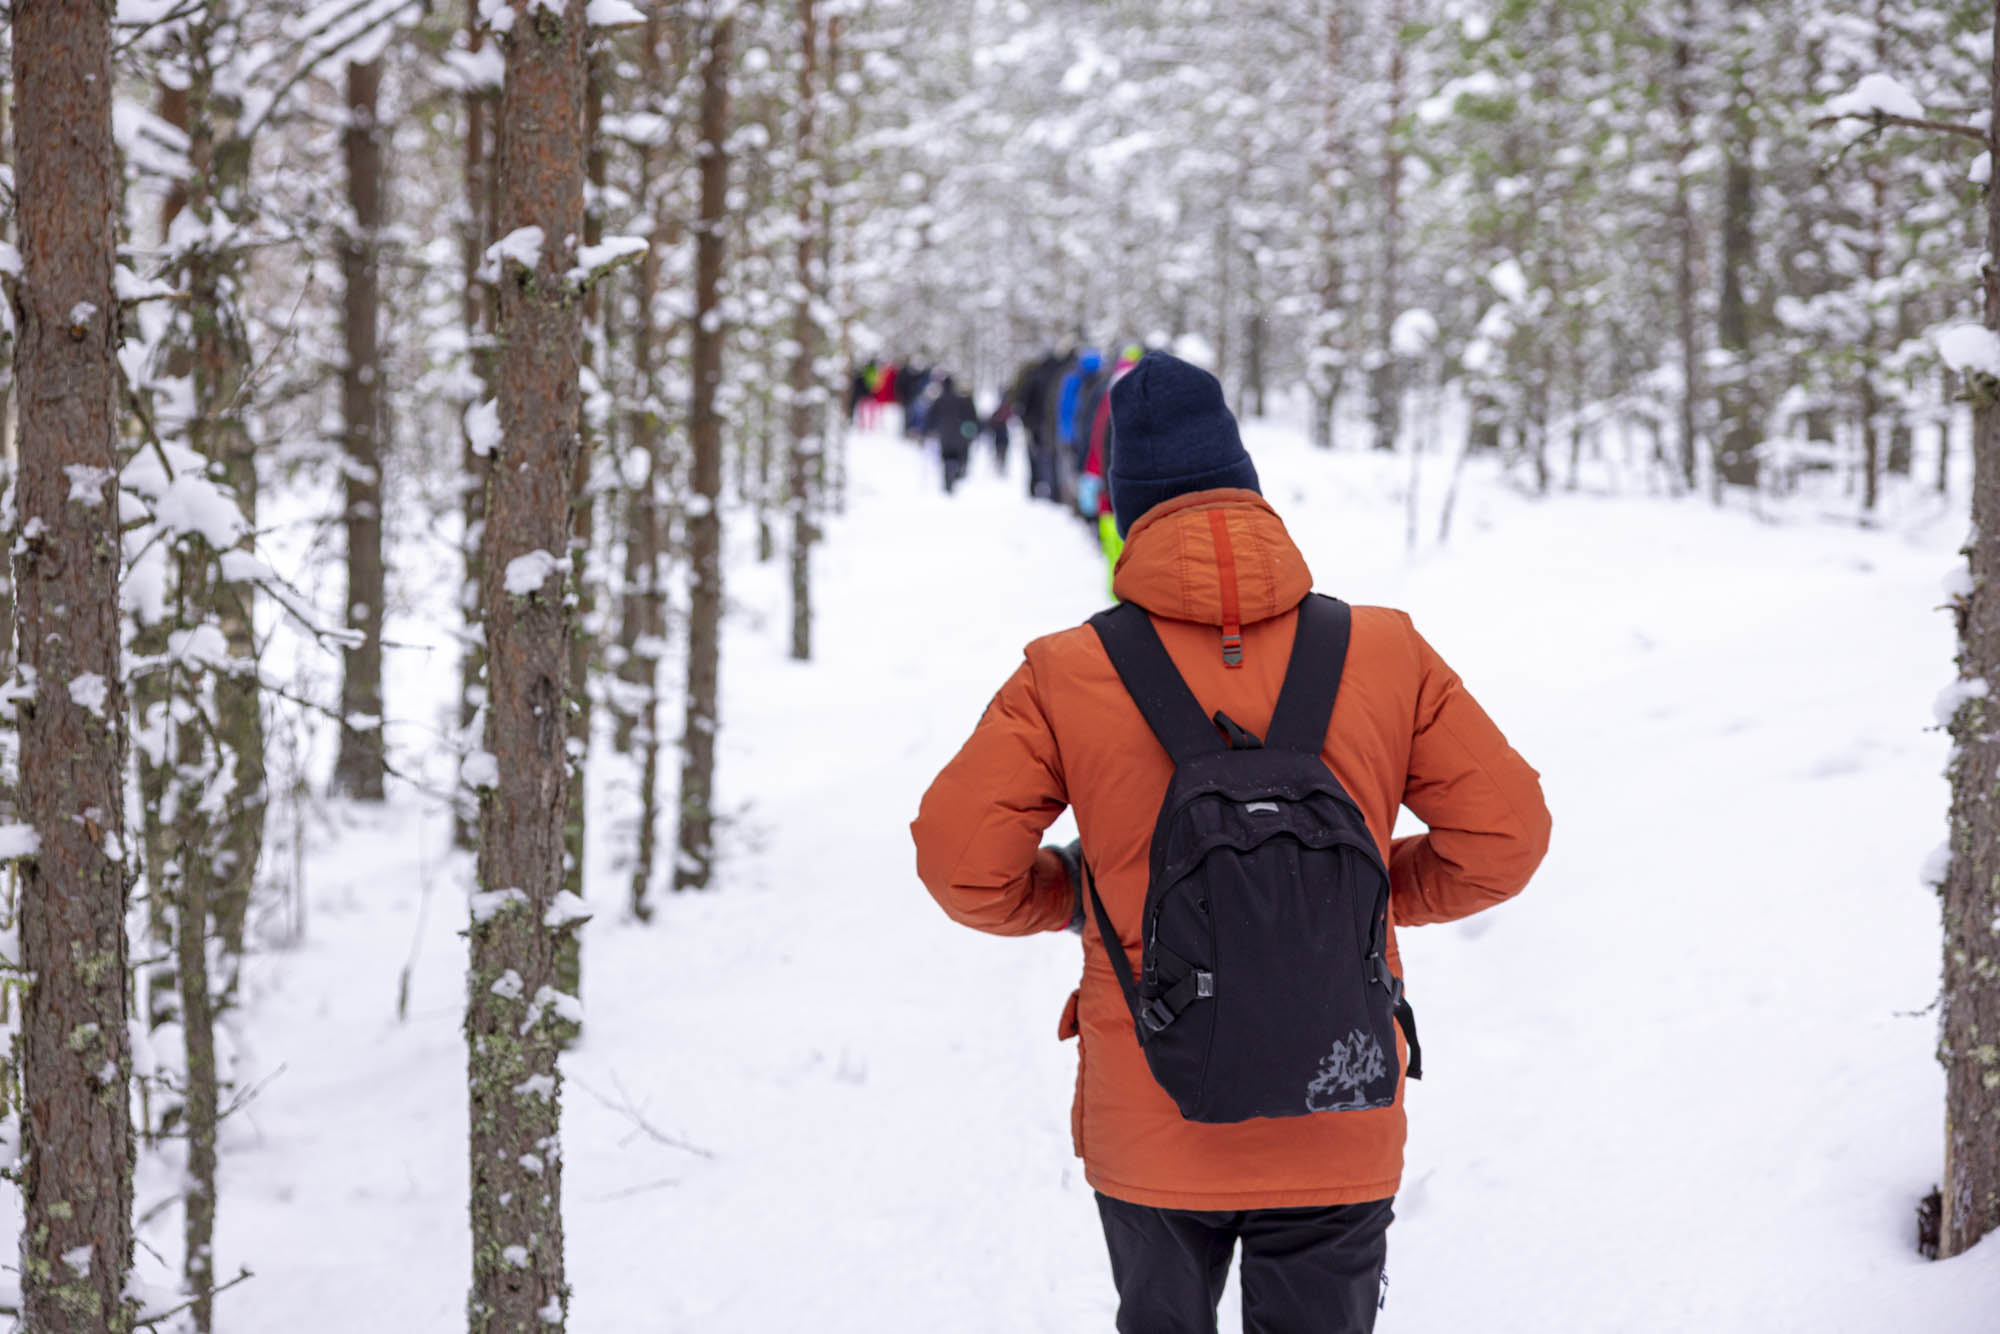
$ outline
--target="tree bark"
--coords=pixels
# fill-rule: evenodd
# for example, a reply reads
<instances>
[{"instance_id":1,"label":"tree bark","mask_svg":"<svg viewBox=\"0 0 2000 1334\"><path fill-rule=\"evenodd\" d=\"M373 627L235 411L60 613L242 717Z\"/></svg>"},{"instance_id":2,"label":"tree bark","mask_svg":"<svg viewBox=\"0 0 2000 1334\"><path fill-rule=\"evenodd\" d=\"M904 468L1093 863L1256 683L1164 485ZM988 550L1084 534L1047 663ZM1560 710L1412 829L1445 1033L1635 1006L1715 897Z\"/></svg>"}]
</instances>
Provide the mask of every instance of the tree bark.
<instances>
[{"instance_id":1,"label":"tree bark","mask_svg":"<svg viewBox=\"0 0 2000 1334\"><path fill-rule=\"evenodd\" d=\"M1942 888L1943 978L1939 1055L1946 1072L1946 1124L1940 1255L1961 1254L2000 1226L2000 941L1992 927L2000 917L2000 740L1994 733L1993 711L2000 703L1984 693L1989 683L2000 679L2000 382L1989 376L1968 376L1976 407L1972 494L1971 593L1960 603L1959 677L1969 685L1950 725L1956 743L1949 772L1952 784L1950 865ZM2000 192L1991 181L1985 186L1988 255L1983 274L1986 327L2000 332ZM1991 91L1992 126L2000 128L2000 28L1996 28ZM1989 149L2000 149L2000 134L1989 129Z\"/></svg>"},{"instance_id":2,"label":"tree bark","mask_svg":"<svg viewBox=\"0 0 2000 1334\"><path fill-rule=\"evenodd\" d=\"M655 218L647 250L638 263L632 338L635 403L628 424L631 450L642 460L643 477L631 493L628 508L624 603L620 634L619 679L639 688L640 701L635 715L620 718L618 748L622 753L635 743L640 749L640 816L629 896L633 915L643 921L650 917L648 898L656 864L659 772L659 660L664 648L666 626L661 565L662 536L659 497L662 469L660 424L655 405L655 304L665 232L652 207L656 154L650 141L638 152L640 215ZM660 53L662 34L658 5L648 8L642 62L644 87L654 91L663 87Z\"/></svg>"},{"instance_id":3,"label":"tree bark","mask_svg":"<svg viewBox=\"0 0 2000 1334\"><path fill-rule=\"evenodd\" d=\"M21 1039L24 1220L21 1253L24 1328L39 1334L129 1331L135 1314L123 1292L130 1267L133 1139L127 1092L131 1064L127 1020L126 876L123 771L126 737L120 651L117 461L119 320L114 281L119 164L112 131L111 13L108 6L17 0L12 11L22 272L15 299L20 425L19 511L13 545L21 661L36 689L18 716L25 803L39 848L21 862L20 929L23 965L29 977Z\"/></svg>"},{"instance_id":4,"label":"tree bark","mask_svg":"<svg viewBox=\"0 0 2000 1334\"><path fill-rule=\"evenodd\" d=\"M171 906L171 942L184 1058L180 1133L186 1144L182 1268L192 1326L205 1334L213 1323L217 1141L222 1100L214 1018L233 998L262 842L266 806L263 731L252 584L227 578L223 557L203 536L183 535L175 545L171 625L182 633L211 627L220 631L234 667L227 670L181 662L166 671L169 699L156 744L168 746L165 841L152 865L151 890ZM192 393L187 442L214 464L246 522L236 549L250 550L259 496L255 450L242 407L250 355L239 306L242 252L226 247L197 247L182 256L187 318L175 356L188 372ZM233 220L248 187L249 147L232 122L232 102L217 86L216 32L230 17L211 4L193 25L186 111L189 147L185 207L204 227Z\"/></svg>"},{"instance_id":5,"label":"tree bark","mask_svg":"<svg viewBox=\"0 0 2000 1334\"><path fill-rule=\"evenodd\" d=\"M573 530L568 547L573 607L569 656L568 753L572 768L564 830L565 889L580 899L585 896L588 811L588 763L593 727L591 676L598 663L597 622L597 578L593 563L596 540L596 498L592 475L598 423L582 422L572 481ZM602 242L606 159L600 133L606 90L608 57L601 43L587 57L584 136L587 144L584 243L593 246ZM608 328L599 319L610 306L602 290L608 274L590 283L583 300L582 364L601 378L608 370ZM557 987L566 994L581 995L580 936L571 931L558 940ZM571 1046L581 1035L580 1025L565 1018L556 1025L562 1046Z\"/></svg>"},{"instance_id":6,"label":"tree bark","mask_svg":"<svg viewBox=\"0 0 2000 1334\"><path fill-rule=\"evenodd\" d=\"M718 685L723 594L721 497L723 488L723 450L716 396L722 369L723 334L718 317L725 253L728 172L729 84L734 16L727 13L711 21L704 58L701 100L700 197L696 244L695 318L691 334L690 441L693 455L692 498L687 521L690 602L686 701L675 890L707 888L714 860L712 807L716 736L719 724Z\"/></svg>"},{"instance_id":7,"label":"tree bark","mask_svg":"<svg viewBox=\"0 0 2000 1334\"><path fill-rule=\"evenodd\" d=\"M463 165L465 196L461 225L462 323L479 396L467 409L485 404L494 394L493 298L476 277L497 218L494 160L497 135L491 91L477 86L465 94L466 130ZM468 741L485 699L485 649L481 603L484 580L484 540L488 460L476 449L469 428L462 441L463 509L461 609L464 621L464 650L461 660L459 727ZM459 847L472 850L477 844L476 810L468 803L461 804L454 837ZM465 0L468 49L477 53L488 39L479 19L479 0Z\"/></svg>"},{"instance_id":8,"label":"tree bark","mask_svg":"<svg viewBox=\"0 0 2000 1334\"><path fill-rule=\"evenodd\" d=\"M1716 495L1719 500L1722 486L1756 487L1760 475L1756 450L1762 436L1762 402L1756 383L1749 303L1744 284L1754 262L1755 192L1755 132L1750 116L1750 91L1739 86L1729 117L1724 152L1724 191L1721 233L1721 287L1717 316L1718 345L1734 355L1718 392L1720 426L1716 462Z\"/></svg>"},{"instance_id":9,"label":"tree bark","mask_svg":"<svg viewBox=\"0 0 2000 1334\"><path fill-rule=\"evenodd\" d=\"M1696 271L1698 238L1687 163L1694 150L1695 131L1693 98L1688 84L1693 58L1691 38L1695 19L1690 4L1683 2L1673 43L1673 103L1677 137L1673 148L1676 320L1682 375L1678 406L1679 482L1685 492L1692 493L1697 485L1697 407L1702 393L1700 356L1697 331L1697 292Z\"/></svg>"},{"instance_id":10,"label":"tree bark","mask_svg":"<svg viewBox=\"0 0 2000 1334\"><path fill-rule=\"evenodd\" d=\"M353 224L342 247L344 363L340 382L345 429L344 462L348 626L362 641L344 650L341 741L334 776L335 789L362 800L383 801L385 778L382 720L384 706L382 644L386 580L383 549L379 257L379 233L384 220L382 149L378 116L382 66L379 59L346 67L348 122L342 138Z\"/></svg>"},{"instance_id":11,"label":"tree bark","mask_svg":"<svg viewBox=\"0 0 2000 1334\"><path fill-rule=\"evenodd\" d=\"M556 980L559 940L577 925L563 900L565 823L572 777L566 717L573 623L564 574L573 529L574 483L581 444L581 299L568 273L584 222L585 5L571 0L561 12L516 0L503 41L506 57L499 172L502 236L518 243L498 263L500 465L490 469L483 596L488 652L486 748L496 759L496 783L483 791L477 896L473 899L467 1015L472 1276L468 1310L470 1334L544 1334L564 1328L568 1297L564 1273L559 1126L558 1025L577 1011Z\"/></svg>"},{"instance_id":12,"label":"tree bark","mask_svg":"<svg viewBox=\"0 0 2000 1334\"><path fill-rule=\"evenodd\" d=\"M820 174L817 158L815 106L819 33L813 0L799 0L800 56L797 73L796 214L797 229L795 263L796 302L791 333L795 347L790 374L790 467L788 502L791 520L792 612L791 658L798 661L810 661L812 640L811 549L816 539L814 499L825 418L815 367L821 338L813 305L822 292L815 261L815 235L819 217Z\"/></svg>"},{"instance_id":13,"label":"tree bark","mask_svg":"<svg viewBox=\"0 0 2000 1334\"><path fill-rule=\"evenodd\" d=\"M1340 329L1344 308L1345 271L1341 251L1341 205L1344 195L1341 127L1342 59L1341 0L1324 0L1324 43L1320 106L1321 118L1312 192L1316 215L1318 309L1315 315L1308 378L1312 399L1311 442L1320 449L1333 449L1338 396L1342 379Z\"/></svg>"},{"instance_id":14,"label":"tree bark","mask_svg":"<svg viewBox=\"0 0 2000 1334\"><path fill-rule=\"evenodd\" d=\"M1391 336L1400 308L1403 149L1397 131L1401 119L1406 69L1402 32L1407 20L1406 0L1397 0L1390 13L1388 100L1383 131L1383 266L1377 349L1378 361L1372 376L1374 404L1374 449L1391 452L1395 447L1401 424L1401 366Z\"/></svg>"}]
</instances>

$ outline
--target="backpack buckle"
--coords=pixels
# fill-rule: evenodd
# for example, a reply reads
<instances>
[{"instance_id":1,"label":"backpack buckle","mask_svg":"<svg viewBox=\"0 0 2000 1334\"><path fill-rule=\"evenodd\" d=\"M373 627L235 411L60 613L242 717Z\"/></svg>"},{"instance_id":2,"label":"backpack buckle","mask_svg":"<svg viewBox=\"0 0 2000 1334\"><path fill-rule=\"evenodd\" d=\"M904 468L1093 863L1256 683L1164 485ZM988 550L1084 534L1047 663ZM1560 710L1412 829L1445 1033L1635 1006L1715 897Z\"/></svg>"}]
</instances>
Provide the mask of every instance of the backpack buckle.
<instances>
[{"instance_id":1,"label":"backpack buckle","mask_svg":"<svg viewBox=\"0 0 2000 1334\"><path fill-rule=\"evenodd\" d=\"M1195 971L1196 998L1212 998L1214 994L1214 981L1212 973L1205 971Z\"/></svg>"},{"instance_id":2,"label":"backpack buckle","mask_svg":"<svg viewBox=\"0 0 2000 1334\"><path fill-rule=\"evenodd\" d=\"M1157 1034L1172 1024L1176 1016L1162 998L1155 998L1144 1005L1139 1012L1139 1020L1147 1035Z\"/></svg>"}]
</instances>

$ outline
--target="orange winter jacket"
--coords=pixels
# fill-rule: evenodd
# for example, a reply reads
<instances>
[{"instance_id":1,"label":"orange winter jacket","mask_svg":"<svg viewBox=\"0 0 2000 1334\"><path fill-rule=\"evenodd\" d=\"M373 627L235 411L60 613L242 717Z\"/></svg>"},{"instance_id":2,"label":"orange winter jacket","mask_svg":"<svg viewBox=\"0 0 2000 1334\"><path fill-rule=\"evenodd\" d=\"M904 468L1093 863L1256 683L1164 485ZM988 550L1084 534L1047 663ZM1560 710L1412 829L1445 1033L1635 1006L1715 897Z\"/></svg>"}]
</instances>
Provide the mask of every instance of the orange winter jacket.
<instances>
[{"instance_id":1,"label":"orange winter jacket","mask_svg":"<svg viewBox=\"0 0 2000 1334\"><path fill-rule=\"evenodd\" d=\"M1003 936L1064 929L1077 901L1060 860L1039 841L1066 805L1074 808L1086 861L1136 971L1151 835L1173 767L1120 681L1093 629L1085 625L1034 641L965 744L927 791L913 828L920 879L956 921ZM1390 967L1402 974L1393 927L1455 920L1505 900L1523 888L1545 852L1551 824L1535 771L1518 756L1454 674L1398 610L1355 606L1348 659L1322 755L1359 807L1392 873ZM1384 1198L1398 1191L1406 1127L1400 1092L1392 1108L1215 1124L1187 1122L1151 1076L1094 920L1086 919L1082 982L1061 1017L1060 1036L1081 1035L1072 1132L1090 1184L1109 1196L1156 1207L1221 1210L1338 1204ZM1313 587L1303 559L1271 506L1250 490L1209 490L1149 510L1133 527L1115 573L1115 595L1145 607L1205 714L1221 708L1251 732L1266 733L1288 662L1299 602ZM1429 833L1390 841L1399 804L1425 820ZM1224 665L1221 627L1241 623L1241 668Z\"/></svg>"}]
</instances>

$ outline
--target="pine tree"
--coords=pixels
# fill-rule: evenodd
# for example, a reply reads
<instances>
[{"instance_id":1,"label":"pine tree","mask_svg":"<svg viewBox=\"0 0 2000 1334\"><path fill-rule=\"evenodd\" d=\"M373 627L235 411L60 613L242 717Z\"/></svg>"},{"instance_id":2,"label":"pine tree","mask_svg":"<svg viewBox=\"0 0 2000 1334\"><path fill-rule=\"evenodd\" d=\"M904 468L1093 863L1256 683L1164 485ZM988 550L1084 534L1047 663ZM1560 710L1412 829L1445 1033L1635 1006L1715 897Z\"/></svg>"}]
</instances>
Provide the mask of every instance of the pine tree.
<instances>
[{"instance_id":1,"label":"pine tree","mask_svg":"<svg viewBox=\"0 0 2000 1334\"><path fill-rule=\"evenodd\" d=\"M37 778L23 792L36 847L21 863L20 934L27 989L22 1046L25 1223L21 1254L25 1328L43 1334L126 1331L135 1317L124 1291L131 1262L134 1140L129 1107L124 769L126 736L120 642L117 464L120 313L114 285L119 168L112 127L111 13L107 7L18 0L12 11L22 258L13 312L20 397L20 472L12 536L21 676L33 694L18 705L22 771Z\"/></svg>"},{"instance_id":2,"label":"pine tree","mask_svg":"<svg viewBox=\"0 0 2000 1334\"><path fill-rule=\"evenodd\" d=\"M722 375L721 287L724 274L729 155L731 45L737 18L750 19L755 6L737 5L713 8L708 17L702 77L700 124L700 207L695 228L697 251L691 360L692 378L689 435L692 454L692 496L687 517L689 584L688 661L677 861L673 881L676 890L708 888L714 861L713 789L719 713L720 640L723 604L722 561L723 422L715 402Z\"/></svg>"},{"instance_id":3,"label":"pine tree","mask_svg":"<svg viewBox=\"0 0 2000 1334\"><path fill-rule=\"evenodd\" d=\"M823 268L815 259L815 244L821 225L822 177L815 138L819 35L813 0L798 0L799 51L795 108L795 226L794 313L791 334L788 507L791 518L792 659L809 661L812 643L811 552L816 537L814 514L815 485L821 468L826 410L815 367L822 336L815 307L824 300Z\"/></svg>"},{"instance_id":4,"label":"pine tree","mask_svg":"<svg viewBox=\"0 0 2000 1334\"><path fill-rule=\"evenodd\" d=\"M2000 1227L2000 952L1993 924L2000 919L2000 741L1993 732L1989 683L2000 679L2000 378L1976 371L1968 378L1976 409L1969 588L1959 602L1960 703L1952 719L1951 861L1942 889L1944 949L1940 1058L1946 1070L1946 1136L1940 1250L1945 1257L1960 1254ZM2000 340L2000 192L1990 178L1985 189L1987 255L1983 273L1984 323ZM2000 3L1995 4L1988 153L2000 148Z\"/></svg>"},{"instance_id":5,"label":"pine tree","mask_svg":"<svg viewBox=\"0 0 2000 1334\"><path fill-rule=\"evenodd\" d=\"M379 110L382 63L380 58L346 66L348 120L342 137L352 228L342 239L344 361L341 376L343 426L348 628L361 638L345 651L341 708L343 725L334 776L335 789L367 801L384 799L382 642L386 580L383 546L382 429L383 360L380 348L379 232L384 220L382 142Z\"/></svg>"},{"instance_id":6,"label":"pine tree","mask_svg":"<svg viewBox=\"0 0 2000 1334\"><path fill-rule=\"evenodd\" d=\"M500 239L488 251L497 293L499 446L489 477L482 601L488 658L485 733L492 783L483 790L477 892L473 900L466 1028L469 1050L472 1279L468 1307L471 1334L542 1334L563 1329L567 1306L561 1209L558 1024L578 1017L576 998L558 988L557 957L561 939L577 927L580 905L563 891L565 826L571 773L567 719L573 615L566 592L581 433L581 289L572 269L584 219L585 4L572 0L560 11L520 0L495 23L506 58L499 142Z\"/></svg>"}]
</instances>

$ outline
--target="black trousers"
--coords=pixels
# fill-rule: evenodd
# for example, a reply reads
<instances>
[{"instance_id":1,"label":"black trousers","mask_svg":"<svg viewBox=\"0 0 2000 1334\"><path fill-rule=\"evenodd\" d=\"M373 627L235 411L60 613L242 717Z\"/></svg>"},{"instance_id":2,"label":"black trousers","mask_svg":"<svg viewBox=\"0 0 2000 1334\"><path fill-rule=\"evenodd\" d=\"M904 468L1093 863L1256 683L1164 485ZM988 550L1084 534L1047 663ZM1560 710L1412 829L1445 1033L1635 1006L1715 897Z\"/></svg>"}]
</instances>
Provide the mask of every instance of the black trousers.
<instances>
[{"instance_id":1,"label":"black trousers","mask_svg":"<svg viewBox=\"0 0 2000 1334\"><path fill-rule=\"evenodd\" d=\"M1366 1334L1374 1328L1393 1200L1317 1208L1211 1212L1157 1209L1096 1195L1120 1300L1118 1334L1216 1334L1217 1311L1237 1242L1241 1242L1244 1334Z\"/></svg>"}]
</instances>

